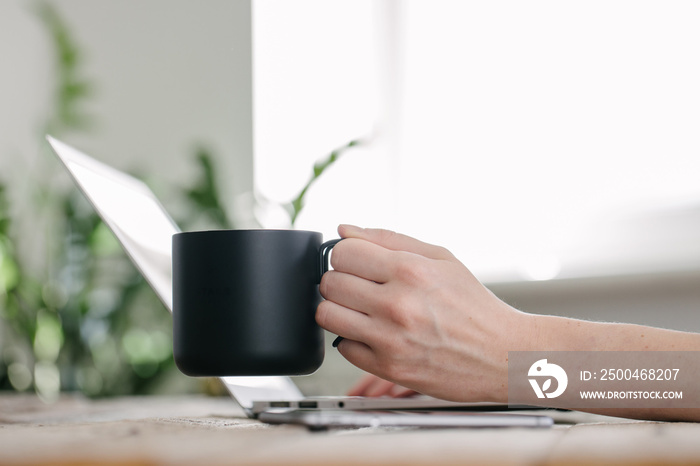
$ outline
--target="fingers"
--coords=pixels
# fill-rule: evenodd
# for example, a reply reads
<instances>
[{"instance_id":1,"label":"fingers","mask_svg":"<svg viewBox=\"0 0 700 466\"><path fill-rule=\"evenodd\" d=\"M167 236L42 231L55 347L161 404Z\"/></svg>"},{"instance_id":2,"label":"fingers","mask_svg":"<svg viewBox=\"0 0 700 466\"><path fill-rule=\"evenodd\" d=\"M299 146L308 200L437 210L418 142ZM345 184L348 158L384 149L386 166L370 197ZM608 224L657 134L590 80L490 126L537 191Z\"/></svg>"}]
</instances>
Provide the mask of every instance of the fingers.
<instances>
[{"instance_id":1,"label":"fingers","mask_svg":"<svg viewBox=\"0 0 700 466\"><path fill-rule=\"evenodd\" d=\"M396 398L402 398L414 396L420 394L416 391L408 388L403 387L400 385L394 385L393 389L392 390L392 396Z\"/></svg>"},{"instance_id":2,"label":"fingers","mask_svg":"<svg viewBox=\"0 0 700 466\"><path fill-rule=\"evenodd\" d=\"M355 366L367 371L375 365L376 357L373 350L366 344L350 339L344 339L338 344L337 349L345 359Z\"/></svg>"},{"instance_id":3,"label":"fingers","mask_svg":"<svg viewBox=\"0 0 700 466\"><path fill-rule=\"evenodd\" d=\"M362 340L373 334L370 318L366 314L347 308L329 300L326 300L321 302L317 308L316 315L316 322L323 328L335 334L343 337L347 339Z\"/></svg>"},{"instance_id":4,"label":"fingers","mask_svg":"<svg viewBox=\"0 0 700 466\"><path fill-rule=\"evenodd\" d=\"M412 396L418 394L415 390L409 389L390 381L381 378L372 374L367 374L359 383L348 392L348 396L367 396L371 397L386 396L396 397L395 398ZM376 355L372 349L363 343L351 340L345 339L340 342L337 348L341 354L351 363L356 366L367 371L372 370L376 364Z\"/></svg>"},{"instance_id":5,"label":"fingers","mask_svg":"<svg viewBox=\"0 0 700 466\"><path fill-rule=\"evenodd\" d=\"M350 389L347 394L349 396L365 396L369 397L390 396L396 398L408 397L416 394L416 392L381 378L372 374L366 374L359 380L357 384Z\"/></svg>"},{"instance_id":6,"label":"fingers","mask_svg":"<svg viewBox=\"0 0 700 466\"><path fill-rule=\"evenodd\" d=\"M368 391L378 378L372 374L366 374L347 392L347 396L366 396L367 391Z\"/></svg>"},{"instance_id":7,"label":"fingers","mask_svg":"<svg viewBox=\"0 0 700 466\"><path fill-rule=\"evenodd\" d=\"M391 255L392 251L370 242L353 239L347 239L335 245L331 259L331 264L334 270L366 279L378 283L385 283L391 278L394 265Z\"/></svg>"},{"instance_id":8,"label":"fingers","mask_svg":"<svg viewBox=\"0 0 700 466\"><path fill-rule=\"evenodd\" d=\"M384 291L381 285L369 280L364 279L352 274L331 270L322 277L320 288L321 295L326 299L338 304L346 308L361 312L365 314L372 314L381 302Z\"/></svg>"},{"instance_id":9,"label":"fingers","mask_svg":"<svg viewBox=\"0 0 700 466\"><path fill-rule=\"evenodd\" d=\"M365 229L350 225L340 225L338 228L339 235L344 238L354 238L366 240L387 249L398 251L405 251L421 255L428 258L439 260L455 260L454 256L445 248L426 243L405 235L382 229Z\"/></svg>"},{"instance_id":10,"label":"fingers","mask_svg":"<svg viewBox=\"0 0 700 466\"><path fill-rule=\"evenodd\" d=\"M393 383L375 376L369 376L369 383L365 384L362 394L357 396L377 397L384 396L389 396L392 394L392 390L396 385Z\"/></svg>"}]
</instances>

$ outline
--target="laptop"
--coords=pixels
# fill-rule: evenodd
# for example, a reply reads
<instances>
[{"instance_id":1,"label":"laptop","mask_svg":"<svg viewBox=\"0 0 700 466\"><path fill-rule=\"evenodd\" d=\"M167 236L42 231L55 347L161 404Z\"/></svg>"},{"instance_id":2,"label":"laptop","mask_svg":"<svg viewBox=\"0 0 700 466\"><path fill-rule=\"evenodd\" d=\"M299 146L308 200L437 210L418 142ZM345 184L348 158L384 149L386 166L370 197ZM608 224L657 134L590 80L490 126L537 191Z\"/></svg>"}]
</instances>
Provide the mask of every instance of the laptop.
<instances>
[{"instance_id":1,"label":"laptop","mask_svg":"<svg viewBox=\"0 0 700 466\"><path fill-rule=\"evenodd\" d=\"M241 407L247 416L271 423L293 423L306 425L312 428L322 428L328 426L375 426L379 425L412 426L550 426L553 420L546 416L510 413L484 413L483 410L499 410L506 406L483 403L455 403L422 396L407 398L374 398L333 396L305 397L289 376L241 377L220 377L230 395ZM171 237L180 230L153 193L144 182L103 163L48 135L48 142L75 182L116 237L129 257L167 309L172 313ZM458 410L471 410L462 416L436 413L436 410Z\"/></svg>"}]
</instances>

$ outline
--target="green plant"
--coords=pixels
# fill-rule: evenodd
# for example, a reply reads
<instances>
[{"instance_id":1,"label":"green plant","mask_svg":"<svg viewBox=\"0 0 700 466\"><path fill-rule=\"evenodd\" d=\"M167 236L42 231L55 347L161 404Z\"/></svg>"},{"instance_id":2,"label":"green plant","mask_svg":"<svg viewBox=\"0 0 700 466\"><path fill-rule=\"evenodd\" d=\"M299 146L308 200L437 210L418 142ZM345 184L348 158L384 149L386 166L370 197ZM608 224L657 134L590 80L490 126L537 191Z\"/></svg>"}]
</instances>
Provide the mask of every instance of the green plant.
<instances>
[{"instance_id":1,"label":"green plant","mask_svg":"<svg viewBox=\"0 0 700 466\"><path fill-rule=\"evenodd\" d=\"M0 388L26 389L32 386L46 402L55 399L60 389L79 390L92 396L145 392L158 376L173 366L170 355L169 318L92 209L76 190L56 187L48 170L33 171L31 185L38 187L34 197L35 220L47 228L46 268L37 274L24 265L17 241L11 241L13 232L6 200L2 213L3 273L0 312L4 324L2 328L2 359L0 363ZM37 5L37 13L50 37L56 59L56 85L51 112L43 125L45 131L57 136L89 130L94 119L82 110L95 86L81 74L82 53L55 9L46 1ZM41 165L50 167L51 160Z\"/></svg>"},{"instance_id":2,"label":"green plant","mask_svg":"<svg viewBox=\"0 0 700 466\"><path fill-rule=\"evenodd\" d=\"M192 208L196 209L200 214L206 217L207 222L213 228L231 229L235 227L228 215L225 207L220 199L220 195L218 186L215 175L214 156L209 150L202 146L197 149L195 155L195 159L199 171L199 175L193 186L183 188L183 191ZM180 224L187 227L187 219L182 219Z\"/></svg>"},{"instance_id":3,"label":"green plant","mask_svg":"<svg viewBox=\"0 0 700 466\"><path fill-rule=\"evenodd\" d=\"M309 180L296 197L288 204L284 206L290 217L290 222L293 227L305 204L305 196L310 188L323 174L330 166L337 162L340 157L348 150L361 144L360 140L354 140L341 147L331 152L326 158L319 161L314 165L312 174Z\"/></svg>"},{"instance_id":4,"label":"green plant","mask_svg":"<svg viewBox=\"0 0 700 466\"><path fill-rule=\"evenodd\" d=\"M43 1L37 4L36 11L51 39L54 49L54 54L56 62L56 86L54 98L53 113L46 121L45 132L51 134L58 134L66 130L70 131L90 128L94 118L84 112L82 104L93 93L93 86L90 81L81 75L82 52L73 38L67 26L51 3Z\"/></svg>"},{"instance_id":5,"label":"green plant","mask_svg":"<svg viewBox=\"0 0 700 466\"><path fill-rule=\"evenodd\" d=\"M91 396L149 393L175 369L172 357L171 318L121 249L115 238L80 193L74 187L62 188L52 183L53 173L40 170L32 173L31 185L38 186L34 199L35 220L47 226L46 267L38 273L30 270L20 250L21 236L15 229L4 184L0 181L0 389L25 390L32 388L46 401L55 400L61 390L77 390ZM49 2L40 2L36 10L54 46L57 80L51 113L43 124L44 131L59 137L93 129L94 118L83 111L85 104L95 91L94 83L82 75L82 53L56 9ZM235 228L217 188L215 156L203 147L195 152L195 177L193 183L181 189L186 205L184 219L204 217L208 228ZM286 206L292 226L304 206L305 195L313 183L348 149L359 145L353 140L316 164L310 179L293 201Z\"/></svg>"}]
</instances>

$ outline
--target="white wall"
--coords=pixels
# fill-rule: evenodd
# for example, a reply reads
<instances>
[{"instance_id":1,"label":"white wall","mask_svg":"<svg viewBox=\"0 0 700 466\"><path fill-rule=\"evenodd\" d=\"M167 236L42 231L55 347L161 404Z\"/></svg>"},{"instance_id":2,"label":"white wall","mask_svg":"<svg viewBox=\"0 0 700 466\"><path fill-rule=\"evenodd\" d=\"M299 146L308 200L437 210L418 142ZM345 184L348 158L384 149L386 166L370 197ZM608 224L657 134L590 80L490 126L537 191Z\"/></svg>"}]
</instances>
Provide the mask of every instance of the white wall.
<instances>
[{"instance_id":1,"label":"white wall","mask_svg":"<svg viewBox=\"0 0 700 466\"><path fill-rule=\"evenodd\" d=\"M2 57L2 72L0 76L0 174L4 180L21 171L19 165L24 165L36 157L37 141L36 134L41 117L46 111L46 103L50 96L49 73L50 69L48 41L37 17L30 10L30 1L10 0L0 3L0 57Z\"/></svg>"},{"instance_id":2,"label":"white wall","mask_svg":"<svg viewBox=\"0 0 700 466\"><path fill-rule=\"evenodd\" d=\"M377 144L375 129L382 98L377 89L375 10L377 3L369 0L301 0L290 2L286 0L265 0L254 2L254 17L255 187L266 198L282 203L291 201L309 179L314 163L335 149L355 139L372 139L372 146L351 151L324 175L308 193L307 204L297 223L297 228L321 231L325 237L335 237L338 223L386 224L391 212L392 201L390 160ZM265 227L285 227L288 219L282 212L271 210L262 219Z\"/></svg>"},{"instance_id":3,"label":"white wall","mask_svg":"<svg viewBox=\"0 0 700 466\"><path fill-rule=\"evenodd\" d=\"M698 224L700 151L697 129L700 124L700 62L694 58L700 53L700 3L689 1L665 2L624 0L575 2L543 1L466 2L458 0L410 0L406 2L405 91L401 168L404 181L400 187L402 230L448 247L484 280L516 280L567 276L658 271L700 262L700 243L668 226L666 211L686 209L686 225ZM628 216L646 217L660 226L653 229L630 229ZM418 180L427 180L418 190Z\"/></svg>"},{"instance_id":4,"label":"white wall","mask_svg":"<svg viewBox=\"0 0 700 466\"><path fill-rule=\"evenodd\" d=\"M217 156L224 193L228 197L252 189L252 103L251 6L249 0L196 2L181 0L149 0L136 2L75 0L56 0L52 3L69 26L71 34L84 53L82 75L95 83L95 91L86 110L96 118L94 128L89 132L65 136L67 141L100 159L123 169L136 169L145 174L167 191L167 186L191 182L194 147L200 143L210 148ZM31 180L32 170L56 170L57 164L40 154L40 132L53 90L53 58L50 40L34 11L34 1L4 0L0 5L0 54L3 69L0 85L0 179Z\"/></svg>"},{"instance_id":5,"label":"white wall","mask_svg":"<svg viewBox=\"0 0 700 466\"><path fill-rule=\"evenodd\" d=\"M633 275L609 277L595 277L529 282L495 283L488 286L497 296L519 309L537 314L556 315L603 322L625 322L684 331L700 332L700 319L697 314L700 307L700 273L696 270L643 275Z\"/></svg>"}]
</instances>

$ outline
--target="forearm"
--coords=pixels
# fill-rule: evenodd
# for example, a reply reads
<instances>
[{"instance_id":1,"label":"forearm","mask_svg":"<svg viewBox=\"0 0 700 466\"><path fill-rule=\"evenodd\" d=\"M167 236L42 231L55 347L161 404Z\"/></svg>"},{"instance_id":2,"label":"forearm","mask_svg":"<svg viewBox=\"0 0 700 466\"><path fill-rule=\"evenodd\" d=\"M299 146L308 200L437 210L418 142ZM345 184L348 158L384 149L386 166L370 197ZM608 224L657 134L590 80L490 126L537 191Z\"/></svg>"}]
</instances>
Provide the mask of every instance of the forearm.
<instances>
[{"instance_id":1,"label":"forearm","mask_svg":"<svg viewBox=\"0 0 700 466\"><path fill-rule=\"evenodd\" d=\"M629 324L592 322L560 317L527 315L530 325L531 343L527 350L536 351L700 351L700 334ZM700 406L696 408L640 408L592 409L587 411L601 414L641 419L700 421Z\"/></svg>"},{"instance_id":2,"label":"forearm","mask_svg":"<svg viewBox=\"0 0 700 466\"><path fill-rule=\"evenodd\" d=\"M568 318L552 316L528 315L531 321L532 351L650 351L700 351L700 334L644 326L632 324L591 322Z\"/></svg>"}]
</instances>

